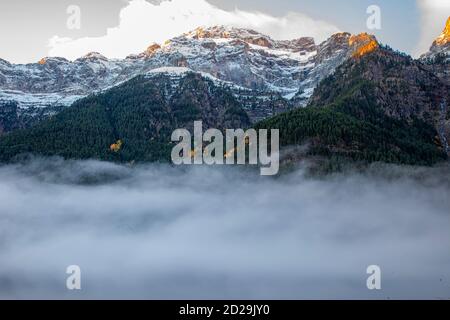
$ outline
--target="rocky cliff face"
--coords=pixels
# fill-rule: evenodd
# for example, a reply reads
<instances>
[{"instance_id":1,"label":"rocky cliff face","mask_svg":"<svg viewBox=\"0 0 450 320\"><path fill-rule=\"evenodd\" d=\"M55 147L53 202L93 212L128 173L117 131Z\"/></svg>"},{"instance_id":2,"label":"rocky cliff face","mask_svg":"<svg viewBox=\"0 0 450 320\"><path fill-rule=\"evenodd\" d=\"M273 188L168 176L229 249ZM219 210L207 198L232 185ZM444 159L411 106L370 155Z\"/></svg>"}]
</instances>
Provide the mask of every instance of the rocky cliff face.
<instances>
[{"instance_id":1,"label":"rocky cliff face","mask_svg":"<svg viewBox=\"0 0 450 320\"><path fill-rule=\"evenodd\" d=\"M450 16L447 21L446 25L443 31L439 37L434 41L429 51L421 56L420 60L437 76L442 80L449 84L450 84Z\"/></svg>"},{"instance_id":2,"label":"rocky cliff face","mask_svg":"<svg viewBox=\"0 0 450 320\"><path fill-rule=\"evenodd\" d=\"M420 59L424 64L426 68L439 78L442 82L446 84L443 88L449 92L450 84L450 16L447 20L446 25L440 36L434 41L429 51L425 54ZM449 136L450 128L450 101L448 93L446 98L441 100L439 107L440 111L435 121L438 123L439 132L444 145L446 146L446 151L450 153L450 141Z\"/></svg>"},{"instance_id":3,"label":"rocky cliff face","mask_svg":"<svg viewBox=\"0 0 450 320\"><path fill-rule=\"evenodd\" d=\"M308 72L304 81L300 82L299 90L294 97L293 101L300 105L306 105L318 84L329 75L333 73L335 69L348 59L353 56L360 54L364 50L368 50L369 47L378 47L378 42L374 37L365 33L357 35L352 35L349 33L339 33L334 35L317 47L317 54L314 58L314 64Z\"/></svg>"}]
</instances>

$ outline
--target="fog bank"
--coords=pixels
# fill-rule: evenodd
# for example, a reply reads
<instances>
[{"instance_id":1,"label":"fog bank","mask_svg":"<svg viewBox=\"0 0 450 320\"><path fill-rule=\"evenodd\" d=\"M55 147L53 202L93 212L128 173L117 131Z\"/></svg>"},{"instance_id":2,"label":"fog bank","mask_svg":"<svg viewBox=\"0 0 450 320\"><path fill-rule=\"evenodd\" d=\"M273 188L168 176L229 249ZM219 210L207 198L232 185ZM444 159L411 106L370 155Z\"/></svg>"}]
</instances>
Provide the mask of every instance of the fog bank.
<instances>
[{"instance_id":1,"label":"fog bank","mask_svg":"<svg viewBox=\"0 0 450 320\"><path fill-rule=\"evenodd\" d=\"M60 159L38 159L25 164L0 166L0 298L49 298L72 299L84 298L213 299L234 299L401 298L450 299L450 167L412 169L386 166L373 168L366 173L349 173L322 178L307 178L302 168L277 178L259 176L259 171L232 167L177 167L154 165L131 167L92 161L64 161ZM382 291L369 291L366 287L366 268L370 265L380 265L382 272ZM66 290L66 268L70 265L80 265L82 272L82 291Z\"/></svg>"}]
</instances>

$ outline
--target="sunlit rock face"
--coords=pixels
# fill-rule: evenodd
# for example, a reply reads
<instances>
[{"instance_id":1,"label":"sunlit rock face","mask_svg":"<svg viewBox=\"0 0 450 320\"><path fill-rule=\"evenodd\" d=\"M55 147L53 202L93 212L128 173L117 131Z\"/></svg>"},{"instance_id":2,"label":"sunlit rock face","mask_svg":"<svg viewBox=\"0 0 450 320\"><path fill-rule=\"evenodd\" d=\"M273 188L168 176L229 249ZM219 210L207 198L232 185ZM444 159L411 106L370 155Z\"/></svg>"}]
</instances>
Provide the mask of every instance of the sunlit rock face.
<instances>
[{"instance_id":1,"label":"sunlit rock face","mask_svg":"<svg viewBox=\"0 0 450 320\"><path fill-rule=\"evenodd\" d=\"M353 57L360 57L372 52L378 48L379 46L378 42L375 37L366 33L362 33L358 35L351 36L349 40L349 44L353 51Z\"/></svg>"},{"instance_id":2,"label":"sunlit rock face","mask_svg":"<svg viewBox=\"0 0 450 320\"><path fill-rule=\"evenodd\" d=\"M447 21L446 26L443 32L435 41L437 45L444 45L450 42L450 16Z\"/></svg>"},{"instance_id":3,"label":"sunlit rock face","mask_svg":"<svg viewBox=\"0 0 450 320\"><path fill-rule=\"evenodd\" d=\"M443 61L450 61L450 16L447 20L446 25L443 31L440 36L436 38L428 52L421 56L422 61L429 61L438 60L438 62Z\"/></svg>"}]
</instances>

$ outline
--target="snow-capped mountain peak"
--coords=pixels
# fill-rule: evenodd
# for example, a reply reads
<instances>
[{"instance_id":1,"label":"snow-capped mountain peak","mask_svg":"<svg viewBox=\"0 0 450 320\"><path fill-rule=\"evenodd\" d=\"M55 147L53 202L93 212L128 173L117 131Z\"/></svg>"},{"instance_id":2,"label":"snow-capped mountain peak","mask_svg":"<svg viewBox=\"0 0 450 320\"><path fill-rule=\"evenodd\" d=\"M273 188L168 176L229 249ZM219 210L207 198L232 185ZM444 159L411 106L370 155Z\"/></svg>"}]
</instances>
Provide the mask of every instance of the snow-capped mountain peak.
<instances>
[{"instance_id":1,"label":"snow-capped mountain peak","mask_svg":"<svg viewBox=\"0 0 450 320\"><path fill-rule=\"evenodd\" d=\"M104 61L108 61L108 58L107 58L101 54L97 52L91 52L76 60L77 61L94 61L99 60Z\"/></svg>"},{"instance_id":2,"label":"snow-capped mountain peak","mask_svg":"<svg viewBox=\"0 0 450 320\"><path fill-rule=\"evenodd\" d=\"M204 28L200 27L184 35L188 38L197 39L216 39L231 40L236 39L244 41L248 43L270 48L274 47L275 43L271 38L267 36L253 30L249 29L240 28L225 26L213 26L215 27Z\"/></svg>"},{"instance_id":3,"label":"snow-capped mountain peak","mask_svg":"<svg viewBox=\"0 0 450 320\"><path fill-rule=\"evenodd\" d=\"M97 52L92 52L74 61L53 57L44 58L38 63L23 65L16 65L0 59L0 107L6 103L16 105L19 119L23 114L33 116L38 111L43 114L51 114L75 100L94 92L107 89L141 74L148 74L150 70L180 72L187 69L166 69L169 68L186 68L221 81L227 85L248 108L259 109L248 111L252 118L256 120L286 109L289 106L304 106L319 82L334 71L336 67L352 55L359 46L371 40L370 36L357 36L353 39L349 33L343 33L334 35L326 41L317 45L312 38L307 37L291 40L275 40L263 34L252 30L227 26L216 26L207 28L198 28L160 44L153 43L142 53L129 56L122 60L109 59ZM38 101L39 108L29 101Z\"/></svg>"},{"instance_id":4,"label":"snow-capped mountain peak","mask_svg":"<svg viewBox=\"0 0 450 320\"><path fill-rule=\"evenodd\" d=\"M443 30L440 36L436 38L428 52L421 56L421 60L432 60L441 59L446 61L450 61L450 16L447 20L446 25Z\"/></svg>"}]
</instances>

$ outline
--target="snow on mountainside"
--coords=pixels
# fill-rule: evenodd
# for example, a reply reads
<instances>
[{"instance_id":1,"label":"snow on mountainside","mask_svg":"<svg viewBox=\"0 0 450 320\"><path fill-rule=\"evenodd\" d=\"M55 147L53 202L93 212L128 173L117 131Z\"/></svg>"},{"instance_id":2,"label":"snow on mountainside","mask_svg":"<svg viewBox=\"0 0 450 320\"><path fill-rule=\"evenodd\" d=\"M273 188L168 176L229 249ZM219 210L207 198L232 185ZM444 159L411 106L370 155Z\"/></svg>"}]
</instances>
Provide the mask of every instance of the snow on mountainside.
<instances>
[{"instance_id":1,"label":"snow on mountainside","mask_svg":"<svg viewBox=\"0 0 450 320\"><path fill-rule=\"evenodd\" d=\"M351 44L350 40L352 36L347 33L336 34L320 45L315 45L313 38L304 38L288 41L276 41L260 33L250 30L219 26L205 29L200 28L166 42L160 47L153 44L145 54L133 57L138 59L146 56L154 66L163 65L173 65L187 67L197 71L207 72L217 78L251 89L269 91L278 93L288 100L296 96L298 104L305 105L316 85L354 52L361 43Z\"/></svg>"},{"instance_id":2,"label":"snow on mountainside","mask_svg":"<svg viewBox=\"0 0 450 320\"><path fill-rule=\"evenodd\" d=\"M190 73L196 73L201 75L201 77L212 82L216 86L229 90L247 113L250 119L254 122L258 121L270 116L283 112L288 111L292 108L292 104L287 103L281 96L271 92L246 88L229 81L220 80L208 73L195 71L186 67L163 67L150 70L145 75L146 78L151 78L163 75L170 78L171 82L171 87L167 89L166 96L169 97L173 96L179 88L179 83L184 77Z\"/></svg>"},{"instance_id":3,"label":"snow on mountainside","mask_svg":"<svg viewBox=\"0 0 450 320\"><path fill-rule=\"evenodd\" d=\"M37 63L22 65L11 64L4 60L0 60L0 128L2 124L2 109L15 105L18 119L25 115L32 116L38 108L40 115L52 114L76 100L91 93L109 88L139 75L161 67L183 67L209 74L213 77L236 85L230 87L241 102L245 104L252 119L257 120L288 109L292 107L305 105L319 82L362 46L373 39L369 36L358 36L356 41L351 41L355 37L347 33L339 33L317 46L312 38L303 38L287 41L276 41L267 36L251 30L220 26L205 29L200 28L167 41L163 45L154 44L141 54L129 56L122 60L110 60L98 53L91 53L74 61L69 61L63 58L44 58Z\"/></svg>"}]
</instances>

